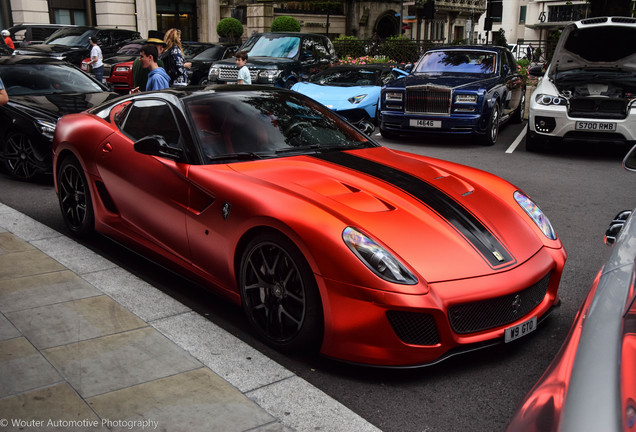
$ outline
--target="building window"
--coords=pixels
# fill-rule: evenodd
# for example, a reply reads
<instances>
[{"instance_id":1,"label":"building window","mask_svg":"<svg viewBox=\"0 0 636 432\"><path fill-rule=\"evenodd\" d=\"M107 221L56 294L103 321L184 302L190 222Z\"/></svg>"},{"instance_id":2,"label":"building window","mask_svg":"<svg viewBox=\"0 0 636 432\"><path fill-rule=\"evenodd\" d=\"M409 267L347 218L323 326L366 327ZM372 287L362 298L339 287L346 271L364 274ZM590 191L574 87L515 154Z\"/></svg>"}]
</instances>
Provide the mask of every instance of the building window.
<instances>
[{"instance_id":1,"label":"building window","mask_svg":"<svg viewBox=\"0 0 636 432\"><path fill-rule=\"evenodd\" d=\"M83 25L87 25L86 14L84 10L68 9L53 9L53 13L54 19L53 23L60 24Z\"/></svg>"},{"instance_id":2,"label":"building window","mask_svg":"<svg viewBox=\"0 0 636 432\"><path fill-rule=\"evenodd\" d=\"M526 20L527 6L521 6L520 9L519 22L520 24L524 24Z\"/></svg>"},{"instance_id":3,"label":"building window","mask_svg":"<svg viewBox=\"0 0 636 432\"><path fill-rule=\"evenodd\" d=\"M489 0L487 7L487 16L492 18L493 22L500 23L502 22L503 8L503 0Z\"/></svg>"},{"instance_id":4,"label":"building window","mask_svg":"<svg viewBox=\"0 0 636 432\"><path fill-rule=\"evenodd\" d=\"M589 13L587 4L578 4L574 5L568 5L548 6L548 22L568 22L581 20L587 18Z\"/></svg>"},{"instance_id":5,"label":"building window","mask_svg":"<svg viewBox=\"0 0 636 432\"><path fill-rule=\"evenodd\" d=\"M197 19L196 8L196 0L181 0L177 2L166 0L157 0L156 6L157 8L157 21L158 29L165 32L171 28L176 28L182 31L181 41L198 41L198 32L196 24Z\"/></svg>"}]
</instances>

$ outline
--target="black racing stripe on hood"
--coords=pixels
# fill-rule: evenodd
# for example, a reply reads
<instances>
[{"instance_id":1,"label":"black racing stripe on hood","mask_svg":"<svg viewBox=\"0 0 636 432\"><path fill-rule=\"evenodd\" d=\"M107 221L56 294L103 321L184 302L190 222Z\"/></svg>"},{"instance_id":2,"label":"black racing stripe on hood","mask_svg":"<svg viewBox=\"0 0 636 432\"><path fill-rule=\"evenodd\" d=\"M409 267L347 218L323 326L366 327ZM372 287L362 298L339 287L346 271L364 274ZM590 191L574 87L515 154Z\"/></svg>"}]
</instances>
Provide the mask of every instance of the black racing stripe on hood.
<instances>
[{"instance_id":1,"label":"black racing stripe on hood","mask_svg":"<svg viewBox=\"0 0 636 432\"><path fill-rule=\"evenodd\" d=\"M457 201L440 189L421 179L392 167L344 152L330 152L312 156L316 158L358 171L388 183L398 188L412 196L433 210L464 236L492 267L499 267L513 263L514 259L494 235L479 220Z\"/></svg>"}]
</instances>

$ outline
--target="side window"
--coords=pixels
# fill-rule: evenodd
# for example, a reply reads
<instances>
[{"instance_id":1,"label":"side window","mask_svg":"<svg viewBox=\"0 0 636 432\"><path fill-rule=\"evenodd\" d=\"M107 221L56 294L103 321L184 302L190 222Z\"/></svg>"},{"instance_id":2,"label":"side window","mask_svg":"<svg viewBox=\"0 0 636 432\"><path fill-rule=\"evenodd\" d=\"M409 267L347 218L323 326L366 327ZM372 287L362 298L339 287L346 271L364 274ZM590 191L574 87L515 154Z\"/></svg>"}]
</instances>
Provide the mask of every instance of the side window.
<instances>
[{"instance_id":1,"label":"side window","mask_svg":"<svg viewBox=\"0 0 636 432\"><path fill-rule=\"evenodd\" d=\"M513 56L512 53L508 52L505 54L507 54L508 60L511 66L511 72L512 70L514 74L515 73L517 72L516 61L515 61Z\"/></svg>"},{"instance_id":2,"label":"side window","mask_svg":"<svg viewBox=\"0 0 636 432\"><path fill-rule=\"evenodd\" d=\"M172 111L166 102L158 100L140 100L135 102L126 110L127 112L121 123L118 116L118 124L123 133L135 141L146 136L153 135L159 135L163 137L167 143L175 145L179 143L180 134L177 122Z\"/></svg>"},{"instance_id":3,"label":"side window","mask_svg":"<svg viewBox=\"0 0 636 432\"><path fill-rule=\"evenodd\" d=\"M329 60L332 61L336 60L337 57L335 49L331 41L332 40L327 39L323 40L325 41L327 49L328 55Z\"/></svg>"},{"instance_id":4,"label":"side window","mask_svg":"<svg viewBox=\"0 0 636 432\"><path fill-rule=\"evenodd\" d=\"M326 46L325 45L325 41L322 39L320 39L315 41L315 54L318 60L327 59L328 61L330 57L329 52Z\"/></svg>"},{"instance_id":5,"label":"side window","mask_svg":"<svg viewBox=\"0 0 636 432\"><path fill-rule=\"evenodd\" d=\"M98 40L98 44L100 47L107 46L111 45L110 40L111 42L110 34L109 36L108 32L103 31L99 31L96 36Z\"/></svg>"},{"instance_id":6,"label":"side window","mask_svg":"<svg viewBox=\"0 0 636 432\"><path fill-rule=\"evenodd\" d=\"M300 62L305 62L309 62L307 61L313 62L316 55L314 51L316 50L314 48L315 42L311 37L306 37L302 39Z\"/></svg>"},{"instance_id":7,"label":"side window","mask_svg":"<svg viewBox=\"0 0 636 432\"><path fill-rule=\"evenodd\" d=\"M130 35L131 36L129 32L121 31L113 31L112 36L112 44L115 45L119 45L131 39Z\"/></svg>"}]
</instances>

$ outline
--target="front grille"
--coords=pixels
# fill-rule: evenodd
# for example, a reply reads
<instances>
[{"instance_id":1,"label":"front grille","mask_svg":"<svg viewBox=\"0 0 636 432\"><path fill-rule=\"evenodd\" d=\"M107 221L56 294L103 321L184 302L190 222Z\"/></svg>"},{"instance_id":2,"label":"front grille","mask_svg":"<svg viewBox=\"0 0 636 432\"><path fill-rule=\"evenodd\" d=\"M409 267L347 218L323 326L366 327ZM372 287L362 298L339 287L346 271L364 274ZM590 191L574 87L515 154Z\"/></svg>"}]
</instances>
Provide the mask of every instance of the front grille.
<instances>
[{"instance_id":1,"label":"front grille","mask_svg":"<svg viewBox=\"0 0 636 432\"><path fill-rule=\"evenodd\" d=\"M410 87L406 89L406 98L405 107L407 112L425 114L439 114L450 115L451 89L446 87L426 86L419 86L417 87Z\"/></svg>"},{"instance_id":2,"label":"front grille","mask_svg":"<svg viewBox=\"0 0 636 432\"><path fill-rule=\"evenodd\" d=\"M576 118L581 117L588 118L624 119L627 115L627 109L629 101L627 99L613 98L572 98L569 102L569 116Z\"/></svg>"},{"instance_id":3,"label":"front grille","mask_svg":"<svg viewBox=\"0 0 636 432\"><path fill-rule=\"evenodd\" d=\"M103 78L108 78L111 76L112 72L112 65L108 64L104 64L103 74Z\"/></svg>"},{"instance_id":4,"label":"front grille","mask_svg":"<svg viewBox=\"0 0 636 432\"><path fill-rule=\"evenodd\" d=\"M547 292L551 274L547 274L543 279L531 286L519 292L486 300L452 306L449 310L449 319L451 327L457 334L467 334L486 330L511 323L524 316L541 303Z\"/></svg>"},{"instance_id":5,"label":"front grille","mask_svg":"<svg viewBox=\"0 0 636 432\"><path fill-rule=\"evenodd\" d=\"M424 313L401 311L387 311L386 315L394 331L401 341L408 344L417 345L435 345L440 343L440 339L436 324L432 315Z\"/></svg>"},{"instance_id":6,"label":"front grille","mask_svg":"<svg viewBox=\"0 0 636 432\"><path fill-rule=\"evenodd\" d=\"M238 68L219 68L219 80L224 81L238 81ZM250 69L250 74L252 82L255 83L258 75L258 70Z\"/></svg>"}]
</instances>

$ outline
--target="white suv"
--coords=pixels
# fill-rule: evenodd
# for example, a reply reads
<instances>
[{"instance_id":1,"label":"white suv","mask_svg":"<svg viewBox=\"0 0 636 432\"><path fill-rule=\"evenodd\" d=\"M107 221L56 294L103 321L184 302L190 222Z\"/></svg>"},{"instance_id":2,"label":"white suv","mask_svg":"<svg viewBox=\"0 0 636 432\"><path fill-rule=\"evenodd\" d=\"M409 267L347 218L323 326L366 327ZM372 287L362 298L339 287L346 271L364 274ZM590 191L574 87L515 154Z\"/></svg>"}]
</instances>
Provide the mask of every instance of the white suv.
<instances>
[{"instance_id":1,"label":"white suv","mask_svg":"<svg viewBox=\"0 0 636 432\"><path fill-rule=\"evenodd\" d=\"M527 151L535 151L563 141L608 143L612 142L630 144L636 143L636 18L620 17L602 17L587 19L569 24L565 27L556 47L552 60L531 97L526 142Z\"/></svg>"}]
</instances>

